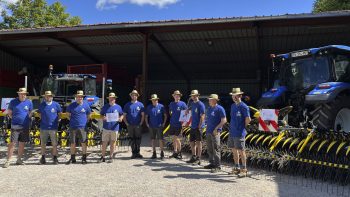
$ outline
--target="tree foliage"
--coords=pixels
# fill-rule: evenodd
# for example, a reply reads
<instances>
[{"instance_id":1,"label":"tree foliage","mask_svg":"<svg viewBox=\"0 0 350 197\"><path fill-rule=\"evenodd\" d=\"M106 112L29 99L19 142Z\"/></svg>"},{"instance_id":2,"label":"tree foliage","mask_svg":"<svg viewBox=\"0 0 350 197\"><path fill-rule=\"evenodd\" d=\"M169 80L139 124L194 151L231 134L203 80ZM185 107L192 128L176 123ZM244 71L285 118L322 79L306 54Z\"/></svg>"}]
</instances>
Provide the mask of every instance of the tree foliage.
<instances>
[{"instance_id":1,"label":"tree foliage","mask_svg":"<svg viewBox=\"0 0 350 197\"><path fill-rule=\"evenodd\" d=\"M56 2L50 5L47 4L46 0L20 0L15 3L5 3L2 1L3 5L5 5L5 9L2 10L1 15L3 19L3 22L1 22L1 28L10 29L29 28L46 27L69 26L79 25L82 21L80 17L76 16L70 16L70 14L66 12L66 7L61 4L60 2Z\"/></svg>"},{"instance_id":2,"label":"tree foliage","mask_svg":"<svg viewBox=\"0 0 350 197\"><path fill-rule=\"evenodd\" d=\"M329 11L346 10L350 10L350 0L316 0L314 3L313 8L313 12L316 13L324 12Z\"/></svg>"}]
</instances>

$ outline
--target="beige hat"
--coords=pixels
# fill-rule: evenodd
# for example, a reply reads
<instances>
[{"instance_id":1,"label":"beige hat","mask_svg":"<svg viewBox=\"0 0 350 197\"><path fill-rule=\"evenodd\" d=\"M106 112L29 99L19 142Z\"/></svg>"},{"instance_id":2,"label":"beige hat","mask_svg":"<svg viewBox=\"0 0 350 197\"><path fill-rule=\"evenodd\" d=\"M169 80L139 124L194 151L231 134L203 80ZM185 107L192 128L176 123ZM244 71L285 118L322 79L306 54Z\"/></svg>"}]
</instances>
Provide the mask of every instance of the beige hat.
<instances>
[{"instance_id":1,"label":"beige hat","mask_svg":"<svg viewBox=\"0 0 350 197\"><path fill-rule=\"evenodd\" d=\"M198 90L192 90L190 96L195 96L195 95L199 96L200 95Z\"/></svg>"},{"instance_id":2,"label":"beige hat","mask_svg":"<svg viewBox=\"0 0 350 197\"><path fill-rule=\"evenodd\" d=\"M84 92L82 90L78 90L75 96L84 96Z\"/></svg>"},{"instance_id":3,"label":"beige hat","mask_svg":"<svg viewBox=\"0 0 350 197\"><path fill-rule=\"evenodd\" d=\"M152 94L150 100L159 100L159 96L158 98L157 94Z\"/></svg>"},{"instance_id":4,"label":"beige hat","mask_svg":"<svg viewBox=\"0 0 350 197\"><path fill-rule=\"evenodd\" d=\"M16 93L21 94L28 94L27 89L25 88L19 88L18 92Z\"/></svg>"},{"instance_id":5,"label":"beige hat","mask_svg":"<svg viewBox=\"0 0 350 197\"><path fill-rule=\"evenodd\" d=\"M231 91L230 95L241 95L245 93L243 92L242 92L240 88L232 88L232 93Z\"/></svg>"},{"instance_id":6,"label":"beige hat","mask_svg":"<svg viewBox=\"0 0 350 197\"><path fill-rule=\"evenodd\" d=\"M112 92L108 94L110 95L106 98L118 98L115 93Z\"/></svg>"},{"instance_id":7,"label":"beige hat","mask_svg":"<svg viewBox=\"0 0 350 197\"><path fill-rule=\"evenodd\" d=\"M131 96L133 94L137 94L135 95L139 96L139 94L137 90L133 90L129 95Z\"/></svg>"},{"instance_id":8,"label":"beige hat","mask_svg":"<svg viewBox=\"0 0 350 197\"><path fill-rule=\"evenodd\" d=\"M171 95L173 96L178 95L182 96L181 92L179 90L175 90L173 94Z\"/></svg>"},{"instance_id":9,"label":"beige hat","mask_svg":"<svg viewBox=\"0 0 350 197\"><path fill-rule=\"evenodd\" d=\"M212 94L207 98L210 99L214 99L218 101L219 101L219 96L216 94Z\"/></svg>"},{"instance_id":10,"label":"beige hat","mask_svg":"<svg viewBox=\"0 0 350 197\"><path fill-rule=\"evenodd\" d=\"M51 91L45 91L45 94L41 96L44 96L42 97L47 96L54 96Z\"/></svg>"}]
</instances>

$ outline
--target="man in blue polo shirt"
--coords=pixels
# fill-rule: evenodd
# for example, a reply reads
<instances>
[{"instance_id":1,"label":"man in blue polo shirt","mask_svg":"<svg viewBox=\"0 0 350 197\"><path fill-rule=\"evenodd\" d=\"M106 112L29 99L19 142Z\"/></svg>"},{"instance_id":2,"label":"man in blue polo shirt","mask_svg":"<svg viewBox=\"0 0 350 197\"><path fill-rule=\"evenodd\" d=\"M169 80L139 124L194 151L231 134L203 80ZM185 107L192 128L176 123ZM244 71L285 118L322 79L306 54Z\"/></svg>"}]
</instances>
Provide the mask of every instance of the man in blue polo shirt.
<instances>
[{"instance_id":1,"label":"man in blue polo shirt","mask_svg":"<svg viewBox=\"0 0 350 197\"><path fill-rule=\"evenodd\" d=\"M11 101L8 107L8 115L11 119L11 141L8 145L8 152L7 159L4 164L3 168L8 168L10 165L10 161L13 154L15 144L19 141L18 153L18 157L16 163L18 165L24 165L24 162L22 160L22 156L24 152L24 147L26 142L29 142L29 133L30 123L33 107L32 102L26 98L28 93L26 88L20 88L18 92L18 98L11 100Z\"/></svg>"},{"instance_id":2,"label":"man in blue polo shirt","mask_svg":"<svg viewBox=\"0 0 350 197\"><path fill-rule=\"evenodd\" d=\"M127 127L128 133L128 135L130 139L130 143L132 151L132 154L131 159L139 158L143 158L143 157L140 153L140 149L142 137L142 123L143 125L145 115L144 114L144 105L140 102L137 100L139 96L139 93L135 90L134 90L129 94L131 98L131 101L127 103L124 107L123 111L124 115L124 121Z\"/></svg>"},{"instance_id":3,"label":"man in blue polo shirt","mask_svg":"<svg viewBox=\"0 0 350 197\"><path fill-rule=\"evenodd\" d=\"M231 174L236 174L240 177L247 177L246 157L245 150L245 145L246 127L251 121L250 115L249 108L245 103L241 101L243 93L240 88L233 88L231 94L234 102L231 107L231 115L230 128L228 144L229 148L232 148L233 156L235 165L233 169ZM241 159L242 165L240 168L239 161Z\"/></svg>"},{"instance_id":4,"label":"man in blue polo shirt","mask_svg":"<svg viewBox=\"0 0 350 197\"><path fill-rule=\"evenodd\" d=\"M209 157L209 165L208 165L203 168L207 169L211 169L211 173L217 172L221 169L220 164L221 166L221 162L220 139L220 134L222 130L223 125L227 122L226 115L224 108L220 105L218 104L219 98L217 94L211 94L208 99L209 99L209 106L206 113L207 122L206 135L207 146L207 150Z\"/></svg>"},{"instance_id":5,"label":"man in blue polo shirt","mask_svg":"<svg viewBox=\"0 0 350 197\"><path fill-rule=\"evenodd\" d=\"M41 118L40 127L41 131L40 135L41 141L41 152L42 156L40 160L40 164L45 164L46 162L45 155L46 149L46 145L48 141L48 137L50 137L51 142L53 149L52 147L53 162L54 164L58 164L57 153L57 138L58 124L59 116L62 111L61 107L58 102L53 101L53 96L54 96L51 91L45 91L45 93L43 96L45 100L40 104L38 111L38 113L40 113Z\"/></svg>"},{"instance_id":6,"label":"man in blue polo shirt","mask_svg":"<svg viewBox=\"0 0 350 197\"><path fill-rule=\"evenodd\" d=\"M183 110L187 110L187 106L186 103L180 100L182 95L180 91L176 90L172 95L174 99L174 101L170 103L169 108L170 118L170 122L169 135L174 137L173 138L173 146L174 150L173 155L170 156L170 158L182 159L181 148L182 150L181 143L181 135L182 125L180 121L179 122L181 111Z\"/></svg>"},{"instance_id":7,"label":"man in blue polo shirt","mask_svg":"<svg viewBox=\"0 0 350 197\"><path fill-rule=\"evenodd\" d=\"M117 96L116 97L115 93L111 92L108 97L109 103L105 104L102 108L100 113L103 117L103 121L102 142L102 156L100 160L100 162L105 162L105 155L108 142L110 145L110 153L109 162L112 163L113 161L113 155L116 142L117 138L117 134L119 130L120 126L120 122L122 122L123 118L123 113L122 109L120 105L116 104L116 100Z\"/></svg>"},{"instance_id":8,"label":"man in blue polo shirt","mask_svg":"<svg viewBox=\"0 0 350 197\"><path fill-rule=\"evenodd\" d=\"M190 106L192 120L191 124L190 137L190 142L192 154L192 155L191 159L186 163L191 163L200 165L200 161L202 150L202 130L204 125L205 115L205 105L199 99L200 94L199 94L198 90L192 90L190 95L192 100L193 100L192 104Z\"/></svg>"},{"instance_id":9,"label":"man in blue polo shirt","mask_svg":"<svg viewBox=\"0 0 350 197\"><path fill-rule=\"evenodd\" d=\"M159 98L158 98L157 94L152 94L151 97L152 104L148 105L146 111L146 116L145 118L146 124L149 129L151 137L153 153L151 159L157 159L155 141L157 138L159 141L159 145L161 150L160 157L162 159L164 159L164 141L163 143L164 138L163 133L163 129L165 125L167 119L167 115L165 109L163 105L158 103Z\"/></svg>"},{"instance_id":10,"label":"man in blue polo shirt","mask_svg":"<svg viewBox=\"0 0 350 197\"><path fill-rule=\"evenodd\" d=\"M88 103L83 100L84 96L84 94L82 90L78 90L76 96L75 94L76 101L70 104L67 108L68 118L69 116L70 121L69 125L70 139L71 147L70 145L71 159L65 164L76 163L76 157L75 159L76 149L76 139L78 138L80 141L82 148L83 155L82 158L82 164L86 164L87 162L87 154L86 156L87 150L86 142L87 140L87 134L85 129L91 112L91 108L89 107Z\"/></svg>"}]
</instances>

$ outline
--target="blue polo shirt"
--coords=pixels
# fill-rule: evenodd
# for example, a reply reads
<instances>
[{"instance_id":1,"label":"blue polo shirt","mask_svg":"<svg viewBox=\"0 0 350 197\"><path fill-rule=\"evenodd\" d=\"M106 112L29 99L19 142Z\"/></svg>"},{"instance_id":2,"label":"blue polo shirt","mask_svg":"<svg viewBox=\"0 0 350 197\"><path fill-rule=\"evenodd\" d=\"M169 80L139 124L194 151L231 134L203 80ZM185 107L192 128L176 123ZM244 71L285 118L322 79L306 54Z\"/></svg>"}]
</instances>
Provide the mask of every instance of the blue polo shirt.
<instances>
[{"instance_id":1,"label":"blue polo shirt","mask_svg":"<svg viewBox=\"0 0 350 197\"><path fill-rule=\"evenodd\" d=\"M71 114L70 121L70 128L75 129L80 129L85 128L88 120L88 117L86 116L90 115L91 111L91 109L86 101L82 101L84 102L80 105L76 102L71 103L67 108L67 112Z\"/></svg>"},{"instance_id":2,"label":"blue polo shirt","mask_svg":"<svg viewBox=\"0 0 350 197\"><path fill-rule=\"evenodd\" d=\"M162 126L164 120L163 118L165 111L165 109L163 105L158 103L156 106L155 106L151 104L147 106L146 113L148 115L149 121L149 126L152 128L158 128Z\"/></svg>"},{"instance_id":3,"label":"blue polo shirt","mask_svg":"<svg viewBox=\"0 0 350 197\"><path fill-rule=\"evenodd\" d=\"M57 130L58 128L58 120L59 118L58 113L61 113L62 111L61 107L58 103L54 101L49 105L48 105L45 101L40 104L38 111L41 115L40 129L45 130Z\"/></svg>"},{"instance_id":4,"label":"blue polo shirt","mask_svg":"<svg viewBox=\"0 0 350 197\"><path fill-rule=\"evenodd\" d=\"M247 132L246 133L245 123L245 119L248 117L250 117L250 113L249 108L244 102L242 102L238 105L237 106L234 102L231 107L231 111L230 132L230 136L233 137L245 137Z\"/></svg>"},{"instance_id":5,"label":"blue polo shirt","mask_svg":"<svg viewBox=\"0 0 350 197\"><path fill-rule=\"evenodd\" d=\"M181 112L182 110L186 110L187 108L187 107L186 103L182 101L176 102L172 101L169 106L170 120L170 126L177 128L181 128L181 122L179 121Z\"/></svg>"},{"instance_id":6,"label":"blue polo shirt","mask_svg":"<svg viewBox=\"0 0 350 197\"><path fill-rule=\"evenodd\" d=\"M138 101L134 103L130 102L128 102L124 107L124 108L123 112L126 113L126 119L129 124L132 125L136 126L141 124L141 113L144 112L144 105L140 102Z\"/></svg>"},{"instance_id":7,"label":"blue polo shirt","mask_svg":"<svg viewBox=\"0 0 350 197\"><path fill-rule=\"evenodd\" d=\"M106 104L105 104L101 110L101 112L100 114L104 116L109 113L119 113L119 117L124 114L123 113L121 106L117 104L113 105L111 105L108 103ZM116 120L111 122L103 121L103 127L104 129L118 132L119 130L119 125L120 125L118 121Z\"/></svg>"},{"instance_id":8,"label":"blue polo shirt","mask_svg":"<svg viewBox=\"0 0 350 197\"><path fill-rule=\"evenodd\" d=\"M200 122L200 118L202 114L205 114L205 105L200 101L196 102L192 102L191 107L191 115L192 119L191 128L193 129L197 129ZM203 125L199 126L202 127L202 126ZM204 122L203 123L204 125Z\"/></svg>"},{"instance_id":9,"label":"blue polo shirt","mask_svg":"<svg viewBox=\"0 0 350 197\"><path fill-rule=\"evenodd\" d=\"M210 134L212 134L217 125L221 122L221 119L226 117L226 114L224 109L221 105L217 105L213 107L208 107L206 114L207 123L207 127L206 132ZM219 128L217 130L221 132L222 128L223 127Z\"/></svg>"},{"instance_id":10,"label":"blue polo shirt","mask_svg":"<svg viewBox=\"0 0 350 197\"><path fill-rule=\"evenodd\" d=\"M12 110L12 120L11 125L15 126L16 127L28 129L30 125L30 119L29 115L33 109L33 106L32 101L31 101L27 99L22 102L17 98L12 100L11 100L9 105L8 108L8 109Z\"/></svg>"}]
</instances>

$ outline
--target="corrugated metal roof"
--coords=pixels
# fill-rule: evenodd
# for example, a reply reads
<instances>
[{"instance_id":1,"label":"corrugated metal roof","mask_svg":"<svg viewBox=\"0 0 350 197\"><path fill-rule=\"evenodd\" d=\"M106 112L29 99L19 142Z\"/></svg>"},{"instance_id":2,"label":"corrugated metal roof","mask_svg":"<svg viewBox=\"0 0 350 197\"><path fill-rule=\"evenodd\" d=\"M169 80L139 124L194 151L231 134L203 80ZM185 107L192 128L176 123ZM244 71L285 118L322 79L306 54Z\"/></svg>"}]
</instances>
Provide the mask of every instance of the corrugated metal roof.
<instances>
[{"instance_id":1,"label":"corrugated metal roof","mask_svg":"<svg viewBox=\"0 0 350 197\"><path fill-rule=\"evenodd\" d=\"M229 23L243 22L252 21L261 21L276 20L299 19L305 19L316 18L329 17L350 16L350 11L344 10L346 11L338 11L319 13L314 14L314 13L291 14L268 16L239 17L221 18L207 18L201 19L179 20L151 21L133 22L106 23L104 24L90 24L72 26L47 27L18 29L10 30L6 29L0 30L0 35L3 34L27 33L50 32L70 31L87 30L93 30L110 29L131 28L154 27L170 26L185 25L212 24Z\"/></svg>"},{"instance_id":2,"label":"corrugated metal roof","mask_svg":"<svg viewBox=\"0 0 350 197\"><path fill-rule=\"evenodd\" d=\"M273 16L182 20L124 23L85 25L74 27L46 28L14 30L0 30L0 45L19 55L32 60L39 65L45 66L51 64L64 67L68 64L82 64L95 63L67 43L55 39L55 35L61 39L65 39L83 51L106 63L118 66L126 66L130 72L137 74L141 72L143 43L145 33L153 34L160 42L179 66L194 78L241 77L256 77L257 70L265 69L270 64L269 53L282 53L303 48L319 47L323 45L338 44L350 45L350 11L341 11L317 14L305 14ZM149 46L149 62L150 78L158 78L165 77L160 73L171 73L171 77L181 77L169 59L156 43L150 39ZM211 28L204 27L200 29L193 28L202 24L212 24ZM170 31L164 29L171 26L185 26L189 28L175 28ZM251 23L256 21L261 22L240 27L233 24ZM158 27L158 29L144 31L146 27ZM300 20L299 23L289 24L296 20ZM97 33L91 30L104 30ZM82 30L87 30L81 35ZM307 24L302 22L308 20Z\"/></svg>"}]
</instances>

